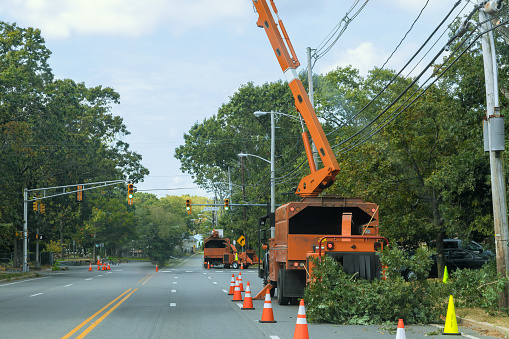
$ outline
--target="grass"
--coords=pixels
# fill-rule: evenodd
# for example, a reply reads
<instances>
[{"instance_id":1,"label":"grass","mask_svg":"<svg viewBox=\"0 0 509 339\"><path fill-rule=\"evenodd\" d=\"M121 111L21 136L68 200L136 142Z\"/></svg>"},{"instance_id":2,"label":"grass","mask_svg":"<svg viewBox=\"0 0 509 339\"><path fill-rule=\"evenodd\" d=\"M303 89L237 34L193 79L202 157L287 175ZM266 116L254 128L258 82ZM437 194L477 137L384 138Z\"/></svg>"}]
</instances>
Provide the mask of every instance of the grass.
<instances>
[{"instance_id":1,"label":"grass","mask_svg":"<svg viewBox=\"0 0 509 339\"><path fill-rule=\"evenodd\" d=\"M21 272L4 272L0 271L0 281L6 281L19 280L27 278L37 277L41 275L40 274L32 272L25 272L27 273Z\"/></svg>"},{"instance_id":2,"label":"grass","mask_svg":"<svg viewBox=\"0 0 509 339\"><path fill-rule=\"evenodd\" d=\"M493 315L486 313L483 309L477 308L455 308L456 315L465 318L474 320L480 322L484 322L492 324L498 326L502 327L509 328L509 317L504 314L497 314Z\"/></svg>"}]
</instances>

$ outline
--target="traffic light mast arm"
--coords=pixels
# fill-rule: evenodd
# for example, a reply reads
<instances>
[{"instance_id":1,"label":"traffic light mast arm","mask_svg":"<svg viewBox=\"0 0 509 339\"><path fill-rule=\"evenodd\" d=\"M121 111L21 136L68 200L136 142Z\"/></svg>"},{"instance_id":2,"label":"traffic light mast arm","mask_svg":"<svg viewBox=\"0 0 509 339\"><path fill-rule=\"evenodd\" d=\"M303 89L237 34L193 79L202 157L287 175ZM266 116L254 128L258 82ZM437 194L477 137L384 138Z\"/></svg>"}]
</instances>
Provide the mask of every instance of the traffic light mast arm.
<instances>
[{"instance_id":1,"label":"traffic light mast arm","mask_svg":"<svg viewBox=\"0 0 509 339\"><path fill-rule=\"evenodd\" d=\"M298 77L296 69L300 64L296 57L292 46L282 22L278 16L278 22L287 44L283 39L266 0L252 0L259 16L257 23L258 26L264 28L282 70L286 77L295 100L295 105L305 122L312 139L316 146L324 167L318 170L314 167L314 163L306 132L303 132L303 136L306 152L311 173L300 181L296 194L302 197L309 196L317 196L324 189L330 186L334 183L335 178L340 169L334 154L319 122L317 116L302 83ZM277 16L277 10L273 1L274 0L270 0L274 12ZM288 48L291 50L292 57L288 51Z\"/></svg>"}]
</instances>

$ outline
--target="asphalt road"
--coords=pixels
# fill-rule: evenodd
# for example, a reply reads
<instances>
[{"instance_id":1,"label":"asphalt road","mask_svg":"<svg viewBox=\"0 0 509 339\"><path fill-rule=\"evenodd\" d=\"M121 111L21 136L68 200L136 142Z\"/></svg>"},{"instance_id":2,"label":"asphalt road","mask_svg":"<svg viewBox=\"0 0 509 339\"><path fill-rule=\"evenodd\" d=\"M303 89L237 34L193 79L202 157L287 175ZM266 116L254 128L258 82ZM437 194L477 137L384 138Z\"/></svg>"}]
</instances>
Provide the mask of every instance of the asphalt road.
<instances>
[{"instance_id":1,"label":"asphalt road","mask_svg":"<svg viewBox=\"0 0 509 339\"><path fill-rule=\"evenodd\" d=\"M240 338L292 338L299 306L279 306L274 298L272 301L274 317L277 323L260 323L264 300L254 300L255 310L241 310L242 302L232 302L232 296L227 295L233 273L237 277L241 272L244 286L250 281L253 297L263 288L256 269L236 270L213 268L209 270L203 268L201 256L195 255L176 266L163 268L156 272L154 266L146 262L136 262L111 266L111 271L97 271L95 265L91 273L87 267L72 267L67 271L48 274L42 278L0 284L0 338L137 338ZM395 338L395 325L391 328L376 326L342 326L327 324L308 324L310 338ZM406 326L406 338L439 338L437 326ZM481 335L467 328L460 327L460 331L468 338L494 338Z\"/></svg>"}]
</instances>

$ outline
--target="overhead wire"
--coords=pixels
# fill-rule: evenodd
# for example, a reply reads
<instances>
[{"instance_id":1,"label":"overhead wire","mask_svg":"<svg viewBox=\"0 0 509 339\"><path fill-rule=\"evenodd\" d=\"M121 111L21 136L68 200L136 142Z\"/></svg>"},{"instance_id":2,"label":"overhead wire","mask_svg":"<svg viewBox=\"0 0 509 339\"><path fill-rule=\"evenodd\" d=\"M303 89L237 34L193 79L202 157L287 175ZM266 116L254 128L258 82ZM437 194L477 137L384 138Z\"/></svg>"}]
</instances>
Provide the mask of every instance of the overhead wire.
<instances>
[{"instance_id":1,"label":"overhead wire","mask_svg":"<svg viewBox=\"0 0 509 339\"><path fill-rule=\"evenodd\" d=\"M439 74L437 75L435 80L430 84L426 88L424 91L420 91L424 86L433 76L434 74L429 77L424 84L419 87L403 104L399 106L397 110L390 116L385 118L379 126L368 135L361 140L357 142L353 145L340 151L343 154L351 150L370 139L370 138L381 130L399 116L419 98L449 70L470 48L481 36L491 31L500 26L504 25L509 22L509 20L500 23L492 28L478 34L468 46ZM473 30L460 44L456 49L444 62L445 65L450 59L473 34ZM419 95L415 98L403 108L399 112L398 110L414 96L419 91ZM492 20L485 20L484 22ZM483 24L479 23L478 25Z\"/></svg>"}]
</instances>

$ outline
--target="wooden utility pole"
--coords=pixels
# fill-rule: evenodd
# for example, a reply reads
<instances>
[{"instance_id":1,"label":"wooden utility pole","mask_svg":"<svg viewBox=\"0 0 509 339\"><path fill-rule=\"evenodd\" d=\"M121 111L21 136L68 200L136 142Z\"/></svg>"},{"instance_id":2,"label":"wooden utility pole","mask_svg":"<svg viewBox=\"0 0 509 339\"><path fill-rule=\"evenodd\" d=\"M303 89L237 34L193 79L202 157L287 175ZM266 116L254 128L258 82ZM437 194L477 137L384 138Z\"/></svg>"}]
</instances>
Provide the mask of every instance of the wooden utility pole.
<instances>
[{"instance_id":1,"label":"wooden utility pole","mask_svg":"<svg viewBox=\"0 0 509 339\"><path fill-rule=\"evenodd\" d=\"M503 116L500 115L499 104L498 81L498 69L496 58L494 41L492 31L482 35L481 41L483 54L486 92L486 120L484 128L485 136L485 151L489 152L490 160L492 195L497 268L497 272L504 276L509 269L509 253L508 248L509 236L507 218L506 194L504 168L503 169L504 159L503 153L505 148L504 125ZM481 26L481 33L492 29L492 24L489 20L490 16L482 7L479 11L479 18L480 22L484 22ZM500 295L499 308L504 309L508 307L508 294L506 289ZM484 0L478 0L478 4L484 3Z\"/></svg>"}]
</instances>

